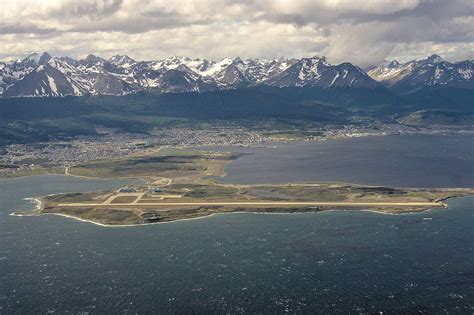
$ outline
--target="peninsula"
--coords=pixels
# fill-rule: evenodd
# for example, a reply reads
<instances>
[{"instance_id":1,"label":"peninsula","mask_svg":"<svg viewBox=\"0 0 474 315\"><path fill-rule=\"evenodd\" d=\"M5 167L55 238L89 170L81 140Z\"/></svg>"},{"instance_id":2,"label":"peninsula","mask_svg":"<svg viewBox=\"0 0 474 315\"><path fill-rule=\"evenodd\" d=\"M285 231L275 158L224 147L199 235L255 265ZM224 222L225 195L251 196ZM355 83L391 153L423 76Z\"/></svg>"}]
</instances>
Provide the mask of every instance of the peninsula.
<instances>
[{"instance_id":1,"label":"peninsula","mask_svg":"<svg viewBox=\"0 0 474 315\"><path fill-rule=\"evenodd\" d=\"M413 213L446 206L442 201L448 198L466 195L474 193L474 189L409 189L369 186L340 183L300 183L253 185L240 185L219 183L213 179L225 175L224 168L227 163L241 155L230 152L192 151L173 149L169 149L141 155L118 159L101 160L80 165L66 167L65 174L71 176L81 176L105 178L128 177L144 179L144 184L123 187L115 190L59 194L38 198L38 209L21 215L57 214L108 226L136 225L199 218L219 213L242 212L283 213L348 209L355 210L367 210L390 214Z\"/></svg>"}]
</instances>

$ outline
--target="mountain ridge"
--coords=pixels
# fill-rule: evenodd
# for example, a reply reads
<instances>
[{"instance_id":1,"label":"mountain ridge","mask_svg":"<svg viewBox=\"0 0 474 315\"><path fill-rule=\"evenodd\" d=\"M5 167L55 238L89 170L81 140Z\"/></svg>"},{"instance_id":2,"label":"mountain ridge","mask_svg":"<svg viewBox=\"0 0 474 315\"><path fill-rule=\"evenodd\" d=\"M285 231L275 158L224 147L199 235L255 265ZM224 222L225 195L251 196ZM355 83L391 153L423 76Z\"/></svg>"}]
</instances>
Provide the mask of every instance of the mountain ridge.
<instances>
[{"instance_id":1,"label":"mountain ridge","mask_svg":"<svg viewBox=\"0 0 474 315\"><path fill-rule=\"evenodd\" d=\"M330 64L325 57L262 59L224 58L218 61L196 58L176 57L147 61L138 61L126 55L115 55L108 59L91 54L85 58L77 60L70 57L55 57L44 51L43 54L33 53L22 59L8 63L0 62L0 97L53 97L95 95L125 95L142 91L156 91L166 93L199 92L243 88L255 86L267 86L280 88L289 87L346 88L365 88L372 89L382 86L389 88L410 90L425 86L440 86L474 88L474 70L473 61L469 60L451 64L437 55L432 55L426 59L400 63L396 61L389 62L364 70L348 62L335 65Z\"/></svg>"},{"instance_id":2,"label":"mountain ridge","mask_svg":"<svg viewBox=\"0 0 474 315\"><path fill-rule=\"evenodd\" d=\"M438 55L434 54L425 59L413 60L405 63L401 63L395 60L381 64L381 65L368 69L367 74L376 81L387 87L395 89L400 89L408 91L422 87L437 86L449 87L474 88L474 60L465 60L452 63L445 60Z\"/></svg>"}]
</instances>

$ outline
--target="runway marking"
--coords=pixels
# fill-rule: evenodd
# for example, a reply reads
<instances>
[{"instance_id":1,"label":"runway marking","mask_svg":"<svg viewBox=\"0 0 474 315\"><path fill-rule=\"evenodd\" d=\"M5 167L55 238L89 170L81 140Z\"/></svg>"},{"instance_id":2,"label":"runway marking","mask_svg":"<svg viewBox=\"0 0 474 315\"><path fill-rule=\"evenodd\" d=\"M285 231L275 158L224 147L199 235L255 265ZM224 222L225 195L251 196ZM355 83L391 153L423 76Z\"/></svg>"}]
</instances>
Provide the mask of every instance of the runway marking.
<instances>
[{"instance_id":1,"label":"runway marking","mask_svg":"<svg viewBox=\"0 0 474 315\"><path fill-rule=\"evenodd\" d=\"M247 202L249 201L241 202L214 202L211 201L207 202L164 202L142 203L116 203L112 204L102 203L69 203L57 204L61 207L83 207L87 206L98 207L109 207L132 206L390 206L413 207L444 207L444 203L434 202L316 202Z\"/></svg>"}]
</instances>

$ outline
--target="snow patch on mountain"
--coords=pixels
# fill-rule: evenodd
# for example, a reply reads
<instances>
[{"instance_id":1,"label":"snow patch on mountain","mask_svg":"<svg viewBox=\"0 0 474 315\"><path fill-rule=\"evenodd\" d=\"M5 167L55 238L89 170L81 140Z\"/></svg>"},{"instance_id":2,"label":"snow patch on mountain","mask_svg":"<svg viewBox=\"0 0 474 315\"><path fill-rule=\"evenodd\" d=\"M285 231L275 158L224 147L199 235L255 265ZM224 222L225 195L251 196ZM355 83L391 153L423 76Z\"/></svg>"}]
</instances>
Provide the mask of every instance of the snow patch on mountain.
<instances>
[{"instance_id":1,"label":"snow patch on mountain","mask_svg":"<svg viewBox=\"0 0 474 315\"><path fill-rule=\"evenodd\" d=\"M54 94L52 95L59 95L58 92L58 90L56 84L54 80L51 76L47 75L48 82L52 93Z\"/></svg>"},{"instance_id":2,"label":"snow patch on mountain","mask_svg":"<svg viewBox=\"0 0 474 315\"><path fill-rule=\"evenodd\" d=\"M150 61L137 61L125 55L117 55L107 59L90 54L86 58L78 60L68 57L54 57L46 53L41 54L33 53L22 59L8 63L0 62L0 95L7 97L30 96L103 95L123 95L144 90L156 90L162 92L200 92L262 85L280 87L309 87L332 88L340 87L357 88L374 88L378 86L377 81L387 86L450 86L473 87L474 68L472 59L457 63L450 63L435 55L423 60L400 63L396 61L388 62L369 69L367 73L350 63L332 65L323 57L316 56L311 58L291 59L284 58L272 59L258 59L224 58L217 61L195 58L194 59L175 56L170 58Z\"/></svg>"},{"instance_id":3,"label":"snow patch on mountain","mask_svg":"<svg viewBox=\"0 0 474 315\"><path fill-rule=\"evenodd\" d=\"M474 81L472 77L473 65L473 61L469 60L455 63L450 63L437 55L433 55L423 60L415 60L405 63L398 63L397 61L387 62L380 65L369 70L368 73L373 79L387 86L399 88L408 87L414 88L424 86L445 86L469 88L474 88Z\"/></svg>"}]
</instances>

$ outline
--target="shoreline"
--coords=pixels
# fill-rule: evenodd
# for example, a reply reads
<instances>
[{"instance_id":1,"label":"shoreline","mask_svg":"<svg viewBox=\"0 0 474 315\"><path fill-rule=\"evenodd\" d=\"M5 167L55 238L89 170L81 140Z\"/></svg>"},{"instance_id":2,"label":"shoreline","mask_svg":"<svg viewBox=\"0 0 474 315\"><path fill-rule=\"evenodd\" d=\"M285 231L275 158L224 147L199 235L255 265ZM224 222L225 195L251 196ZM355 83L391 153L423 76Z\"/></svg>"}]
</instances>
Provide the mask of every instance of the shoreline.
<instances>
[{"instance_id":1,"label":"shoreline","mask_svg":"<svg viewBox=\"0 0 474 315\"><path fill-rule=\"evenodd\" d=\"M283 141L279 140L261 143L257 143L248 145L235 144L221 145L186 145L164 146L163 149L168 149L168 148L180 150L199 149L205 148L205 150L210 150L214 148L227 148L231 150L235 148L252 148L257 149L274 148L278 148L278 145L298 144L299 143L318 142L346 140L375 137L396 137L410 135L428 135L445 136L454 135L469 136L474 134L474 132L458 131L447 130L444 132L436 133L420 130L415 132L401 133L385 133L367 134L355 136L333 137L330 136L323 139L294 139ZM126 176L112 177L93 177L81 175L69 174L69 167L65 167L64 172L58 173L52 173L48 172L44 173L0 177L0 181L4 180L34 176L49 175L61 175L89 179L141 179L139 178ZM206 178L209 180L222 184L249 185L283 185L288 184L287 182L265 183L229 183L221 182L212 178ZM362 183L358 185L377 187L380 186L395 188L403 188L408 189L414 187L393 186L381 184L366 184ZM342 182L322 181L317 181L320 183L336 183L356 185L354 184ZM428 188L432 189L453 188L451 187L416 187L419 189ZM220 176L212 176L215 178L223 178L227 176L224 165L222 169L224 174ZM470 187L457 187L460 188L472 188ZM203 178L208 177L204 175ZM150 153L146 153L148 156Z\"/></svg>"},{"instance_id":2,"label":"shoreline","mask_svg":"<svg viewBox=\"0 0 474 315\"><path fill-rule=\"evenodd\" d=\"M412 215L435 210L448 209L449 205L443 203L443 207L439 208L432 208L416 211L398 213L366 209L333 209L309 211L279 212L264 212L266 211L259 212L237 211L214 213L192 218L185 218L161 222L140 223L134 224L106 224L66 214L58 213L41 213L36 211L40 211L43 204L41 197L51 196L56 194L51 194L40 197L32 197L24 198L24 200L28 200L36 204L35 209L31 209L30 213L13 212L8 215L12 216L21 217L50 215L54 215L71 219L103 227L115 228L122 227L136 227L179 222L184 221L188 221L208 218L216 215L235 214L248 214L271 215L281 215L304 214L310 213L314 214L326 212L334 212L338 211L351 212L366 212L375 214L396 216L401 215ZM443 199L446 200L456 198L461 198L464 196L453 196Z\"/></svg>"},{"instance_id":3,"label":"shoreline","mask_svg":"<svg viewBox=\"0 0 474 315\"><path fill-rule=\"evenodd\" d=\"M47 215L54 215L64 217L82 222L87 223L93 224L99 226L109 228L132 227L136 227L153 225L162 224L173 223L183 221L188 221L202 219L210 217L221 213L215 213L199 217L191 218L186 218L169 221L161 222L142 223L136 224L125 224L121 225L105 224L98 222L77 217L65 214L57 213L39 213L38 216Z\"/></svg>"},{"instance_id":4,"label":"shoreline","mask_svg":"<svg viewBox=\"0 0 474 315\"><path fill-rule=\"evenodd\" d=\"M107 228L125 228L146 226L162 224L168 224L209 218L218 215L244 214L247 215L282 215L305 214L316 214L326 212L366 212L381 215L399 216L400 215L410 215L422 213L435 210L439 210L442 208L433 208L419 211L400 213L393 213L374 210L365 210L363 209L359 210L341 209L339 210L333 209L314 211L309 211L305 212L301 211L291 212L252 212L242 211L228 212L214 213L193 218L185 218L161 222L157 222L145 223L116 225L112 224L107 224L85 219L70 215L58 213L40 213L22 214L13 212L9 215L19 217L29 217L49 215L53 215L62 217ZM447 209L446 207L441 209Z\"/></svg>"},{"instance_id":5,"label":"shoreline","mask_svg":"<svg viewBox=\"0 0 474 315\"><path fill-rule=\"evenodd\" d=\"M295 182L273 183L259 183L253 184L247 183L243 184L235 183L228 183L217 181L205 175L201 179L222 186L233 186L237 185L243 187L279 186L307 186L330 185L353 186L375 188L382 187L398 189L421 190L444 190L451 191L469 189L474 189L473 187L416 187L394 186L370 184L365 184L345 182L329 181L324 181L312 182L308 181L304 182ZM53 173L47 173L45 174L38 174L21 176L17 177L3 178L0 177L0 181L7 180L12 180L22 178L41 176L68 176L88 179L93 180L117 180L130 179L143 181L143 183L147 183L146 179L135 177L89 177L69 174L69 175ZM74 193L72 192L65 192L61 193L55 193L38 197L39 198L54 195L68 193ZM441 199L438 201L442 201L445 199ZM217 176L219 177L224 177L225 176Z\"/></svg>"},{"instance_id":6,"label":"shoreline","mask_svg":"<svg viewBox=\"0 0 474 315\"><path fill-rule=\"evenodd\" d=\"M24 198L24 200L34 200L36 204L36 208L30 211L25 209L25 213L19 212L13 212L9 214L10 216L21 217L30 217L50 215L54 215L71 219L86 223L88 223L103 227L135 227L162 224L194 220L207 218L219 214L226 214L224 213L214 213L193 218L186 218L168 221L162 222L139 223L135 224L106 224L66 214L58 213L41 213L35 211L41 210L42 202L39 198ZM26 213L28 211L31 213Z\"/></svg>"},{"instance_id":7,"label":"shoreline","mask_svg":"<svg viewBox=\"0 0 474 315\"><path fill-rule=\"evenodd\" d=\"M340 189L350 191L342 193L350 194L352 188L360 187L374 191L375 196L380 189L384 194L386 189L408 191L423 195L426 202L409 200L383 202L360 200L323 201L292 201L280 200L276 201L264 200L236 200L223 201L202 199L198 202L187 200L183 202L151 202L137 203L145 193L130 203L125 200L110 205L106 202L91 201L90 203L53 203L54 207L76 207L104 208L103 212L91 216L86 214L90 209L82 209L85 211L72 211L57 209L50 210L50 196L68 194L67 192L55 193L43 196L24 198L35 203L35 209L14 212L10 215L21 216L27 216L53 214L106 227L126 227L176 222L204 218L215 214L232 213L288 214L297 213L312 213L330 211L360 211L391 215L412 214L448 207L443 201L451 198L463 196L463 192L468 190L467 194L474 194L474 188L452 187L419 187L415 188L405 187L394 187L386 185L359 184L346 182L314 181L242 184L221 182L228 175L224 168L234 160L229 159L224 163L210 163L205 170L197 174L176 176L176 180L180 179L188 185L207 184L220 188L234 189L241 193L241 188L278 187L287 187L291 190L307 189L311 190L337 190L338 194ZM118 176L110 177L94 177L70 174L70 166L65 166L63 173L32 174L20 177L39 176L71 176L86 180L107 181L133 180L143 184L152 185L167 186L173 180L162 175L157 177ZM204 207L203 211L197 210L192 213L178 212L150 218L142 216L147 207L155 207L166 206L195 206ZM103 216L107 209L116 206L112 211L125 210L134 212L135 217L127 220L112 217L108 218ZM216 171L217 166L219 175L208 176ZM168 179L168 184L162 184L162 179ZM433 197L425 197L427 191ZM316 200L324 198L315 195ZM154 220L164 220L156 222L146 222ZM158 185L153 181L160 179ZM212 147L205 150L211 152ZM88 191L93 194L98 191ZM134 183L128 185L140 185Z\"/></svg>"},{"instance_id":8,"label":"shoreline","mask_svg":"<svg viewBox=\"0 0 474 315\"><path fill-rule=\"evenodd\" d=\"M125 176L121 177L91 177L87 176L70 174L58 173L44 173L40 174L32 174L19 176L5 177L4 178L0 177L0 181L7 180L12 180L16 179L32 177L41 176L57 176L74 177L87 179L92 180L116 180L129 179L133 179L140 180L146 182L144 179L136 177L129 177Z\"/></svg>"}]
</instances>

